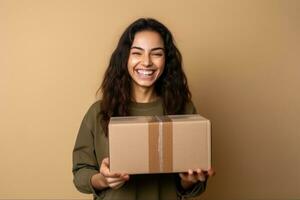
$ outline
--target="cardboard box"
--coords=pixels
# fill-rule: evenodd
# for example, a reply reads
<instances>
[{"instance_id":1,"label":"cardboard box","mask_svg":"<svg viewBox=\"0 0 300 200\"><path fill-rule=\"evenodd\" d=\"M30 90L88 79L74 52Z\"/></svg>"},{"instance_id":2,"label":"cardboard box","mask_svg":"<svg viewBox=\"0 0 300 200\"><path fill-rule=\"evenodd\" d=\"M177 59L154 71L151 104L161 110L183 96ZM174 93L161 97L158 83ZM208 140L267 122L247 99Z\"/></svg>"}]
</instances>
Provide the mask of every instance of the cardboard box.
<instances>
[{"instance_id":1,"label":"cardboard box","mask_svg":"<svg viewBox=\"0 0 300 200\"><path fill-rule=\"evenodd\" d=\"M200 168L207 171L211 166L211 130L210 121L197 114L192 115L180 115L158 116L142 116L120 117L112 117L109 124L109 148L110 172L125 172L131 174L159 173L185 172L189 169L195 169Z\"/></svg>"}]
</instances>

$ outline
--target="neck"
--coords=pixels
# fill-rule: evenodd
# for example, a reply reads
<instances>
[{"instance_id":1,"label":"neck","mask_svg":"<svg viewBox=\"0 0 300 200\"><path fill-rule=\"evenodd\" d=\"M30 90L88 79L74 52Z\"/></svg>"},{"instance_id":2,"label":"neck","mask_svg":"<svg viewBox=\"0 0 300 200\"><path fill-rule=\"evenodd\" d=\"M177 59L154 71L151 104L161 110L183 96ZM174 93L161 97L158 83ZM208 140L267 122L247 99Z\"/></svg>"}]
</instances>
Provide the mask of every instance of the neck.
<instances>
[{"instance_id":1,"label":"neck","mask_svg":"<svg viewBox=\"0 0 300 200\"><path fill-rule=\"evenodd\" d=\"M155 92L154 89L154 87L149 88L133 87L131 92L132 100L139 103L147 103L152 102L158 99L158 97Z\"/></svg>"}]
</instances>

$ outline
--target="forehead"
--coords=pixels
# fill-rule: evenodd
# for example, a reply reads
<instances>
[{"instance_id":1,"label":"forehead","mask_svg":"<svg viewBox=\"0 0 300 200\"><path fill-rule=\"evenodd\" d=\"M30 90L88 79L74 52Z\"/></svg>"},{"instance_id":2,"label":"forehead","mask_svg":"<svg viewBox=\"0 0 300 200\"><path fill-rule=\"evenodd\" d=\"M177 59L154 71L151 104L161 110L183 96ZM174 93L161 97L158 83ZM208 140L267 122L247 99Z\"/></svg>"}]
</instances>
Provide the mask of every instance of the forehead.
<instances>
[{"instance_id":1,"label":"forehead","mask_svg":"<svg viewBox=\"0 0 300 200\"><path fill-rule=\"evenodd\" d=\"M142 32L137 32L134 37L134 42L133 40L132 46L147 47L152 47L150 48L157 47L164 47L164 43L162 38L161 38L160 34L154 31L140 31Z\"/></svg>"}]
</instances>

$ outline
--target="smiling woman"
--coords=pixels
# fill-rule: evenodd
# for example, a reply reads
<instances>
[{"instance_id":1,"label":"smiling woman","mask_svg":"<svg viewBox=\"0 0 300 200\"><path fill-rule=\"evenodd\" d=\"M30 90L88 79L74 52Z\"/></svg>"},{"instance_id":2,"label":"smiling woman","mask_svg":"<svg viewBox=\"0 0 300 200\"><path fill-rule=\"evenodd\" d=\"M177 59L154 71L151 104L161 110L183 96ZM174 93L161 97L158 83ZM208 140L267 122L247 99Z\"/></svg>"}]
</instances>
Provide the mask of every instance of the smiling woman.
<instances>
[{"instance_id":1,"label":"smiling woman","mask_svg":"<svg viewBox=\"0 0 300 200\"><path fill-rule=\"evenodd\" d=\"M78 190L85 193L94 193L94 199L137 199L148 200L159 199L166 200L196 196L204 191L207 178L213 174L213 169L205 172L200 169L189 169L187 173L130 175L126 173L111 173L109 169L108 148L108 124L111 117L116 116L124 116L182 114L195 114L196 110L191 100L191 95L188 87L187 80L182 68L181 54L175 46L171 32L162 24L156 20L142 18L131 24L122 35L116 48L112 55L101 86L102 100L98 101L91 106L84 118L81 125L73 152L73 165L74 183Z\"/></svg>"}]
</instances>

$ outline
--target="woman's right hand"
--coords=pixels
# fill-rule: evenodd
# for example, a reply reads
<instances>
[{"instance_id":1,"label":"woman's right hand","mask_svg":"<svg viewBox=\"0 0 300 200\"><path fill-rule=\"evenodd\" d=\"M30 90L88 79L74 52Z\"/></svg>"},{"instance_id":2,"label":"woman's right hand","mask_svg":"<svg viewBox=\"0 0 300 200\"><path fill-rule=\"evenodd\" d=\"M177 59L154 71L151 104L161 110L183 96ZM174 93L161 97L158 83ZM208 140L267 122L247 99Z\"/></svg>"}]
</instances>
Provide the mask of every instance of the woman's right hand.
<instances>
[{"instance_id":1,"label":"woman's right hand","mask_svg":"<svg viewBox=\"0 0 300 200\"><path fill-rule=\"evenodd\" d=\"M129 175L124 173L111 173L109 169L109 160L107 157L102 160L102 161L100 169L100 173L96 174L92 176L91 181L93 187L100 190L105 188L109 187L113 189L117 189L121 187L125 182L129 180Z\"/></svg>"}]
</instances>

